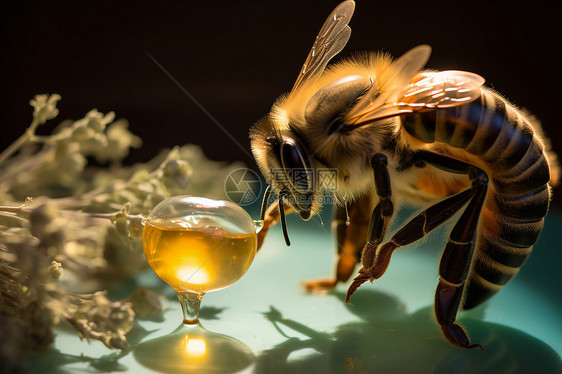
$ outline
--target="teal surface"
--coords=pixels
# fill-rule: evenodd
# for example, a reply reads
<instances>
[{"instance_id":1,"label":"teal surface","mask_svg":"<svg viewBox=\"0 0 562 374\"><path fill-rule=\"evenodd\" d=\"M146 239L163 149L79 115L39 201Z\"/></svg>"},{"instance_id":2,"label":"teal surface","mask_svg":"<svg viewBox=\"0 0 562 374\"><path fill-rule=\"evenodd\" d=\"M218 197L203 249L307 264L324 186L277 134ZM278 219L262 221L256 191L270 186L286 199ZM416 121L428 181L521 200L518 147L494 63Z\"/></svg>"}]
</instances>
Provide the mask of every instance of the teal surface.
<instances>
[{"instance_id":1,"label":"teal surface","mask_svg":"<svg viewBox=\"0 0 562 374\"><path fill-rule=\"evenodd\" d=\"M446 234L442 231L420 245L407 247L396 252L385 275L373 284L365 283L352 298L352 305L343 303L347 285L339 285L335 291L324 295L305 293L300 283L303 279L331 276L334 263L334 248L328 222L324 228L317 219L305 223L291 216L288 223L292 246L285 247L279 226L271 230L265 244L246 275L232 287L205 295L202 305L202 325L215 340L220 335L229 346L219 358L213 372L266 373L375 373L561 373L562 335L562 277L560 267L562 263L562 213L551 212L546 221L545 229L531 257L514 280L485 305L459 315L473 342L483 344L484 350L464 350L450 346L441 335L432 313L434 292L438 281L437 272L439 258ZM164 322L141 321L136 333L130 335L131 352L108 351L101 343L81 341L70 331L60 331L56 339L56 350L37 358L32 365L36 373L117 372L143 373L160 372L202 373L195 361L188 367L174 366L172 349L147 349L146 341L176 344L181 311L175 295L149 271L138 279L137 285L160 288L167 297Z\"/></svg>"}]
</instances>

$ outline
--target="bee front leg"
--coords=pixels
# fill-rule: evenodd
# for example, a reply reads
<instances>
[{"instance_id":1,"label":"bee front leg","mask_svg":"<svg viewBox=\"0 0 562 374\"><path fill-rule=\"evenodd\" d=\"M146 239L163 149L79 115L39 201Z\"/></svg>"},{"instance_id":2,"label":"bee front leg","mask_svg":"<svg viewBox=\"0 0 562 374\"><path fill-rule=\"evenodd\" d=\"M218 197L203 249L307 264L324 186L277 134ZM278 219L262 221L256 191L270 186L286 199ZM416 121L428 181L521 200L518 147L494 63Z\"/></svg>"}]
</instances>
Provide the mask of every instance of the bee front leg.
<instances>
[{"instance_id":1,"label":"bee front leg","mask_svg":"<svg viewBox=\"0 0 562 374\"><path fill-rule=\"evenodd\" d=\"M369 218L371 214L372 196L369 194L360 196L346 207L336 207L332 227L336 237L338 258L334 277L330 278L308 280L302 283L307 291L317 293L324 293L328 290L335 287L338 282L345 282L351 277L360 258L362 249L365 244L365 238L367 235L369 224Z\"/></svg>"}]
</instances>

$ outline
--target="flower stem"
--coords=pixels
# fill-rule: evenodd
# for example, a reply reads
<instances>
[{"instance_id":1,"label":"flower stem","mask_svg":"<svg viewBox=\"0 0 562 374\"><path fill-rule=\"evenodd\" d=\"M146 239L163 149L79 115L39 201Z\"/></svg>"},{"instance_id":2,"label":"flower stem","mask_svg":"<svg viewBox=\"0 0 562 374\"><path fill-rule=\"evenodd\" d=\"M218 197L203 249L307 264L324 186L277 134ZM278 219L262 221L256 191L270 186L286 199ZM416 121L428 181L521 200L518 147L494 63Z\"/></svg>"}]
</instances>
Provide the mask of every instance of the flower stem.
<instances>
[{"instance_id":1,"label":"flower stem","mask_svg":"<svg viewBox=\"0 0 562 374\"><path fill-rule=\"evenodd\" d=\"M26 143L33 138L36 129L39 123L34 118L31 124L24 134L23 134L0 154L0 164L6 160L17 151Z\"/></svg>"}]
</instances>

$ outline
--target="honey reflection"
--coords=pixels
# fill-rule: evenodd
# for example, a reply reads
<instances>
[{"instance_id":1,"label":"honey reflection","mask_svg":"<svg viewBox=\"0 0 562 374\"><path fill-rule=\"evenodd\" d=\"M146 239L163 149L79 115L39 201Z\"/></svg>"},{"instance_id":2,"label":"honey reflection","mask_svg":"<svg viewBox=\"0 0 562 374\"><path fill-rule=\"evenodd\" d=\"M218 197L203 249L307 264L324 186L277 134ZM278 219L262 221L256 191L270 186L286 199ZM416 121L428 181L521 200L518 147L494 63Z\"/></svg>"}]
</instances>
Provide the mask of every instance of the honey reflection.
<instances>
[{"instance_id":1,"label":"honey reflection","mask_svg":"<svg viewBox=\"0 0 562 374\"><path fill-rule=\"evenodd\" d=\"M164 373L183 373L187 372L206 373L232 373L237 372L249 366L254 360L254 356L248 347L234 338L211 332L205 329L201 325L189 326L183 324L170 334L138 344L133 350L134 356L141 365L153 370Z\"/></svg>"},{"instance_id":2,"label":"honey reflection","mask_svg":"<svg viewBox=\"0 0 562 374\"><path fill-rule=\"evenodd\" d=\"M186 283L197 285L204 285L208 284L211 280L209 274L205 269L200 266L199 267L189 266L184 266L174 270L170 269L176 273L176 277L179 281L180 286L177 288L183 288Z\"/></svg>"},{"instance_id":3,"label":"honey reflection","mask_svg":"<svg viewBox=\"0 0 562 374\"><path fill-rule=\"evenodd\" d=\"M197 358L205 356L206 350L206 344L205 340L198 337L191 337L187 333L184 337L185 352L188 357L193 358Z\"/></svg>"}]
</instances>

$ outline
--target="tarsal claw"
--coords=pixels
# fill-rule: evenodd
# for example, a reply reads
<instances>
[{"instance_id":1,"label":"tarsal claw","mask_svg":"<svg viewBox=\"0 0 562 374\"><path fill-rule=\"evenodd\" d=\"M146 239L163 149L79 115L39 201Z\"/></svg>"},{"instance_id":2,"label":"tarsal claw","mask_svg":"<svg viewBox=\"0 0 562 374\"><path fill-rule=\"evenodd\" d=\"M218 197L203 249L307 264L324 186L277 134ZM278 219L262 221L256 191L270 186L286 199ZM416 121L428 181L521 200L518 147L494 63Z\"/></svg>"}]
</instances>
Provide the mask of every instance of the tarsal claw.
<instances>
[{"instance_id":1,"label":"tarsal claw","mask_svg":"<svg viewBox=\"0 0 562 374\"><path fill-rule=\"evenodd\" d=\"M364 283L369 279L372 283L375 278L368 271L363 268L359 269L359 274L355 277L346 294L346 297L345 302L348 303L352 294Z\"/></svg>"}]
</instances>

